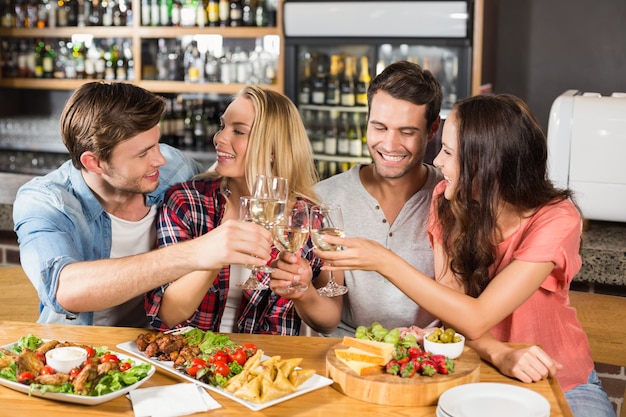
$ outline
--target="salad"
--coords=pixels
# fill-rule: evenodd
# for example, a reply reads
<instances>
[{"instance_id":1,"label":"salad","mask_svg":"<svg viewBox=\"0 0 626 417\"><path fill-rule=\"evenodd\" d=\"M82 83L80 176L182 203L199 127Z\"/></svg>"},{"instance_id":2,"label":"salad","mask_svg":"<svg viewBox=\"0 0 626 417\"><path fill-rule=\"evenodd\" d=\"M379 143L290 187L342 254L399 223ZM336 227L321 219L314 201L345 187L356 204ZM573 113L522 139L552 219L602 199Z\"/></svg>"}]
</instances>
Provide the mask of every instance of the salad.
<instances>
[{"instance_id":1,"label":"salad","mask_svg":"<svg viewBox=\"0 0 626 417\"><path fill-rule=\"evenodd\" d=\"M94 347L69 342L45 341L31 334L19 338L18 342L8 348L0 348L0 378L29 386L31 392L36 389L43 393L48 392L71 394L85 396L102 396L135 384L148 376L152 366L146 362L136 363L130 358L123 359L106 347ZM46 354L49 350L68 346L79 346L87 351L87 359L81 364L71 369L69 373L59 372L46 363Z\"/></svg>"}]
</instances>

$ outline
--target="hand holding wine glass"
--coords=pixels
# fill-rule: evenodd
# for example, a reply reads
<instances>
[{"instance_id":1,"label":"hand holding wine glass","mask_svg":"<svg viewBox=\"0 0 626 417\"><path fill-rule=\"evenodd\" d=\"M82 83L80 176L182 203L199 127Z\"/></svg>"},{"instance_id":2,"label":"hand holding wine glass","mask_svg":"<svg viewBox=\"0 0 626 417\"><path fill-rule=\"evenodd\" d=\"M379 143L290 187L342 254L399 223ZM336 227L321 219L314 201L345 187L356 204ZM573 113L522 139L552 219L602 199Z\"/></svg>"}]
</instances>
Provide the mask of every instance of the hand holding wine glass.
<instances>
[{"instance_id":1,"label":"hand holding wine glass","mask_svg":"<svg viewBox=\"0 0 626 417\"><path fill-rule=\"evenodd\" d=\"M289 209L283 219L275 226L274 239L278 247L282 250L295 255L305 244L309 236L309 221L310 217L308 204L302 200L298 200L290 210ZM309 284L304 284L299 281L294 281L288 286L280 288L280 292L289 293L296 293L304 291L308 288Z\"/></svg>"},{"instance_id":2,"label":"hand holding wine glass","mask_svg":"<svg viewBox=\"0 0 626 417\"><path fill-rule=\"evenodd\" d=\"M341 250L341 247L330 243L323 239L323 235L330 235L344 237L343 224L343 219L341 207L337 204L322 204L319 206L314 206L311 210L311 219L310 227L311 237L316 248L323 251L332 251ZM329 271L329 280L327 285L317 290L320 295L331 297L342 295L348 292L348 288L336 283L333 278L332 271Z\"/></svg>"}]
</instances>

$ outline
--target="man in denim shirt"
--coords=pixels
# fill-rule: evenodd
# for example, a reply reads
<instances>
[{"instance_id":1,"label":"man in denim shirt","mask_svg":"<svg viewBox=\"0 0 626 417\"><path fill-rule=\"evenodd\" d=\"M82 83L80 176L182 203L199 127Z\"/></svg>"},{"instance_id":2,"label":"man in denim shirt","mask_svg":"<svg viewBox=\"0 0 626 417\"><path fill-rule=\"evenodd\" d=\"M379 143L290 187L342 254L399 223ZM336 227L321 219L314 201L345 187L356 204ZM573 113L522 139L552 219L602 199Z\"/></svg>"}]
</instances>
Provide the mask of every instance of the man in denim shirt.
<instances>
[{"instance_id":1,"label":"man in denim shirt","mask_svg":"<svg viewBox=\"0 0 626 417\"><path fill-rule=\"evenodd\" d=\"M268 232L253 223L233 221L197 239L153 251L156 241L155 215L166 190L175 184L187 180L201 171L201 166L170 146L159 144L160 132L159 121L164 109L164 99L129 83L89 82L77 89L68 101L61 117L61 136L72 160L45 176L35 178L19 189L14 206L13 217L20 248L21 263L41 299L39 323L148 327L143 304L143 294L194 270L221 268L224 264L239 263L261 264L269 258L271 240Z\"/></svg>"}]
</instances>

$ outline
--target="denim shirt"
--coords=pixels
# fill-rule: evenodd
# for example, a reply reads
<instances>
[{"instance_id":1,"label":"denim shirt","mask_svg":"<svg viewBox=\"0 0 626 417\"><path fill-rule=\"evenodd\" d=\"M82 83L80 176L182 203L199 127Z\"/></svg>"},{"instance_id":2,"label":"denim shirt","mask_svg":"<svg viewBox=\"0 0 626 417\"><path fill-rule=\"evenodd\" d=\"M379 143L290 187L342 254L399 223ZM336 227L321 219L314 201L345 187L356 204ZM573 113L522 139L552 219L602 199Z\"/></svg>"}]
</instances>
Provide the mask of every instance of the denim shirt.
<instances>
[{"instance_id":1,"label":"denim shirt","mask_svg":"<svg viewBox=\"0 0 626 417\"><path fill-rule=\"evenodd\" d=\"M40 301L40 323L57 323L81 325L93 325L93 312L73 313L64 309L57 301L56 297L61 269L71 263L109 258L112 244L112 232L110 218L85 182L80 170L67 161L56 170L44 176L32 179L18 190L13 209L14 228L19 242L21 263L32 284L37 290ZM173 185L187 180L203 170L201 165L183 155L180 151L167 145L161 144L161 151L167 163L158 169L160 182L156 190L146 196L146 204L150 206L162 204L164 194Z\"/></svg>"}]
</instances>

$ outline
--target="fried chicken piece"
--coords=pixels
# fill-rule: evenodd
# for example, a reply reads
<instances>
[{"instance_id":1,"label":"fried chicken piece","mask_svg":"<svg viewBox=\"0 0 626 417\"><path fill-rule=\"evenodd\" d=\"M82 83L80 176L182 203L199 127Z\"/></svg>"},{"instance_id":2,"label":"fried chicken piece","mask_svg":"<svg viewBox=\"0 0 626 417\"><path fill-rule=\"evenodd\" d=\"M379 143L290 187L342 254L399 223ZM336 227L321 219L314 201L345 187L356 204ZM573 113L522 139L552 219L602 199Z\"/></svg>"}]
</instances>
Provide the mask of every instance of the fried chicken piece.
<instances>
[{"instance_id":1,"label":"fried chicken piece","mask_svg":"<svg viewBox=\"0 0 626 417\"><path fill-rule=\"evenodd\" d=\"M56 340L52 340L44 343L35 350L35 353L38 353L44 355L49 351L56 347L60 342Z\"/></svg>"},{"instance_id":2,"label":"fried chicken piece","mask_svg":"<svg viewBox=\"0 0 626 417\"><path fill-rule=\"evenodd\" d=\"M119 369L119 364L115 362L105 362L100 364L99 364L97 368L97 372L98 376L102 376L107 374L110 371Z\"/></svg>"},{"instance_id":3,"label":"fried chicken piece","mask_svg":"<svg viewBox=\"0 0 626 417\"><path fill-rule=\"evenodd\" d=\"M53 374L40 375L35 378L35 382L38 383L48 385L60 386L69 381L69 375L64 373L57 373Z\"/></svg>"},{"instance_id":4,"label":"fried chicken piece","mask_svg":"<svg viewBox=\"0 0 626 417\"><path fill-rule=\"evenodd\" d=\"M87 388L87 384L92 381L95 380L98 375L98 366L95 362L86 363L80 372L74 379L72 383L74 387L74 391L78 394L85 395L89 393L89 388Z\"/></svg>"},{"instance_id":5,"label":"fried chicken piece","mask_svg":"<svg viewBox=\"0 0 626 417\"><path fill-rule=\"evenodd\" d=\"M18 359L18 355L14 353L7 351L9 350L2 349L1 352L6 356L0 357L0 370L9 366Z\"/></svg>"},{"instance_id":6,"label":"fried chicken piece","mask_svg":"<svg viewBox=\"0 0 626 417\"><path fill-rule=\"evenodd\" d=\"M171 352L178 351L187 345L186 339L181 335L175 335L167 334L169 335L164 335L156 340L158 346L160 351L167 354Z\"/></svg>"},{"instance_id":7,"label":"fried chicken piece","mask_svg":"<svg viewBox=\"0 0 626 417\"><path fill-rule=\"evenodd\" d=\"M18 356L17 361L18 374L27 371L33 372L36 375L38 375L45 364L35 353L29 349L24 349L22 353Z\"/></svg>"},{"instance_id":8,"label":"fried chicken piece","mask_svg":"<svg viewBox=\"0 0 626 417\"><path fill-rule=\"evenodd\" d=\"M159 350L158 345L154 342L149 343L144 350L146 356L150 358L159 356Z\"/></svg>"},{"instance_id":9,"label":"fried chicken piece","mask_svg":"<svg viewBox=\"0 0 626 417\"><path fill-rule=\"evenodd\" d=\"M145 351L148 346L148 345L152 344L161 333L157 332L149 332L151 333L146 333L138 335L136 339L136 343L139 350L140 351Z\"/></svg>"}]
</instances>

